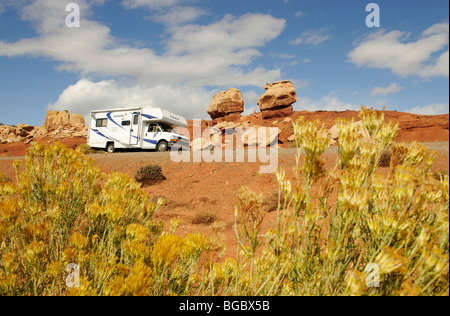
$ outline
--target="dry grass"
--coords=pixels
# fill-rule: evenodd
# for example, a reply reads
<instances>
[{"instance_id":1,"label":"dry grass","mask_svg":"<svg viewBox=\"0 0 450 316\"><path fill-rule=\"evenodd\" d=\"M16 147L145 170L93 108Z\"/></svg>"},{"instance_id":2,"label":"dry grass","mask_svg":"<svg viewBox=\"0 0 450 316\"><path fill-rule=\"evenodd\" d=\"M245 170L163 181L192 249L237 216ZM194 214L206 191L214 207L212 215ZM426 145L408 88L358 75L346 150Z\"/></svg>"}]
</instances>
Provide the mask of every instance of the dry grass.
<instances>
[{"instance_id":1,"label":"dry grass","mask_svg":"<svg viewBox=\"0 0 450 316\"><path fill-rule=\"evenodd\" d=\"M197 225L211 225L217 221L218 219L217 215L213 213L210 211L199 211L201 212L197 212L193 217L191 221L192 224Z\"/></svg>"}]
</instances>

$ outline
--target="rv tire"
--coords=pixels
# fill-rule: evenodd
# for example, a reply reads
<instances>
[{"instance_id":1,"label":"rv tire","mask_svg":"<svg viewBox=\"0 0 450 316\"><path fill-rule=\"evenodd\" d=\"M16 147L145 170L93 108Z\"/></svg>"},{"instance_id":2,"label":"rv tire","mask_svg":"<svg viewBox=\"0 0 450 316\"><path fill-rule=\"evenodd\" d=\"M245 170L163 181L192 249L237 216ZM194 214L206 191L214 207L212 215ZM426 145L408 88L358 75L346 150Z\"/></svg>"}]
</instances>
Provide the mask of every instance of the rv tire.
<instances>
[{"instance_id":1,"label":"rv tire","mask_svg":"<svg viewBox=\"0 0 450 316\"><path fill-rule=\"evenodd\" d=\"M113 153L115 152L115 148L114 143L108 143L107 148L106 146L106 151L109 153Z\"/></svg>"},{"instance_id":2,"label":"rv tire","mask_svg":"<svg viewBox=\"0 0 450 316\"><path fill-rule=\"evenodd\" d=\"M164 152L168 151L169 147L168 149L168 143L165 141L160 141L157 145L156 150L159 152Z\"/></svg>"}]
</instances>

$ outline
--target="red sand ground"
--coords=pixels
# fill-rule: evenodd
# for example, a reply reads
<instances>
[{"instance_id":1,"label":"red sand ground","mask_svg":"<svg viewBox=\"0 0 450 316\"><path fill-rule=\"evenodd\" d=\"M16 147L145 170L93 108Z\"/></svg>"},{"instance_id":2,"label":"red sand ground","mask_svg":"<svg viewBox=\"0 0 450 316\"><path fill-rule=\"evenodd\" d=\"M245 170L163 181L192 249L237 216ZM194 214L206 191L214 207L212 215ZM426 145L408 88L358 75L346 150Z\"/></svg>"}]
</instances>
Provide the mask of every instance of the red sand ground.
<instances>
[{"instance_id":1,"label":"red sand ground","mask_svg":"<svg viewBox=\"0 0 450 316\"><path fill-rule=\"evenodd\" d=\"M150 164L160 164L167 180L152 186L142 188L152 197L165 196L170 202L156 213L156 218L165 221L166 227L172 217L181 221L177 232L181 235L200 232L210 235L213 233L212 224L193 224L194 219L201 213L208 213L213 215L217 221L223 222L225 226L224 234L227 245L226 256L235 256L237 244L234 232L234 207L237 201L236 194L241 186L246 186L258 193L263 192L266 196L277 190L278 186L275 174L259 174L260 163L173 163L168 153L139 152L135 153L97 154L92 155L105 173L120 172L133 176L140 167ZM422 143L429 143L430 148L438 152L433 171L449 170L449 115L431 116L424 116L395 112L386 112L386 121L399 122L401 130L396 141L405 142L418 141ZM0 145L0 171L14 178L13 157L23 157L29 145L19 144ZM345 117L354 117L358 121L358 112L295 112L291 118L295 119L302 114L307 120L321 119L328 129L333 125L336 118ZM279 166L286 170L287 179L294 180L294 173L296 149L279 148ZM291 147L285 140L292 135L292 123L279 125L282 131L280 138L282 147ZM258 115L254 114L246 118L254 125L271 126L273 121L284 119L259 120ZM62 143L72 149L86 141L80 138L64 139ZM336 160L336 146L324 155L328 167ZM268 213L263 225L265 229L276 221L276 213ZM387 168L380 168L380 172L387 173ZM51 138L44 141L44 143L52 142ZM210 122L205 121L203 125L207 126Z\"/></svg>"}]
</instances>

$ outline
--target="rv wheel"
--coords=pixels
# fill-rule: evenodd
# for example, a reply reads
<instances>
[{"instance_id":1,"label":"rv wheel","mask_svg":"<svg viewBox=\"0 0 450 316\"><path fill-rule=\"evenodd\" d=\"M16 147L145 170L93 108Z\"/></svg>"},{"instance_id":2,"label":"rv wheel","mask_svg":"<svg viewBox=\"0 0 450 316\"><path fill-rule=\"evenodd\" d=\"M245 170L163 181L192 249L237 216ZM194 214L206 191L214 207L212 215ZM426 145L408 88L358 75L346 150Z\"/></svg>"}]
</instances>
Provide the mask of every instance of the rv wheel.
<instances>
[{"instance_id":1,"label":"rv wheel","mask_svg":"<svg viewBox=\"0 0 450 316\"><path fill-rule=\"evenodd\" d=\"M160 142L159 142L156 148L157 151L160 152L166 152L168 149L168 143L166 141L162 141Z\"/></svg>"},{"instance_id":2,"label":"rv wheel","mask_svg":"<svg viewBox=\"0 0 450 316\"><path fill-rule=\"evenodd\" d=\"M114 143L111 143L107 145L106 151L109 153L114 153L115 151Z\"/></svg>"}]
</instances>

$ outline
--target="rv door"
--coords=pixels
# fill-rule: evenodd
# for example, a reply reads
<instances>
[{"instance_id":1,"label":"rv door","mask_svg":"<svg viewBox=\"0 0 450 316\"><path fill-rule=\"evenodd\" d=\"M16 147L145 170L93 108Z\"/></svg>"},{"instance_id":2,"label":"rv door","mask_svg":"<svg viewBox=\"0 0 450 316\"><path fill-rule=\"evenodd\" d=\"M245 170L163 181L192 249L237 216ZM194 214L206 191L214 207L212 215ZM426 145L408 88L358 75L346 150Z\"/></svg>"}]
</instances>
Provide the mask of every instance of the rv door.
<instances>
[{"instance_id":1,"label":"rv door","mask_svg":"<svg viewBox=\"0 0 450 316\"><path fill-rule=\"evenodd\" d=\"M138 113L134 113L133 115L133 119L131 128L130 133L130 145L138 145L139 141L140 121L140 114Z\"/></svg>"}]
</instances>

